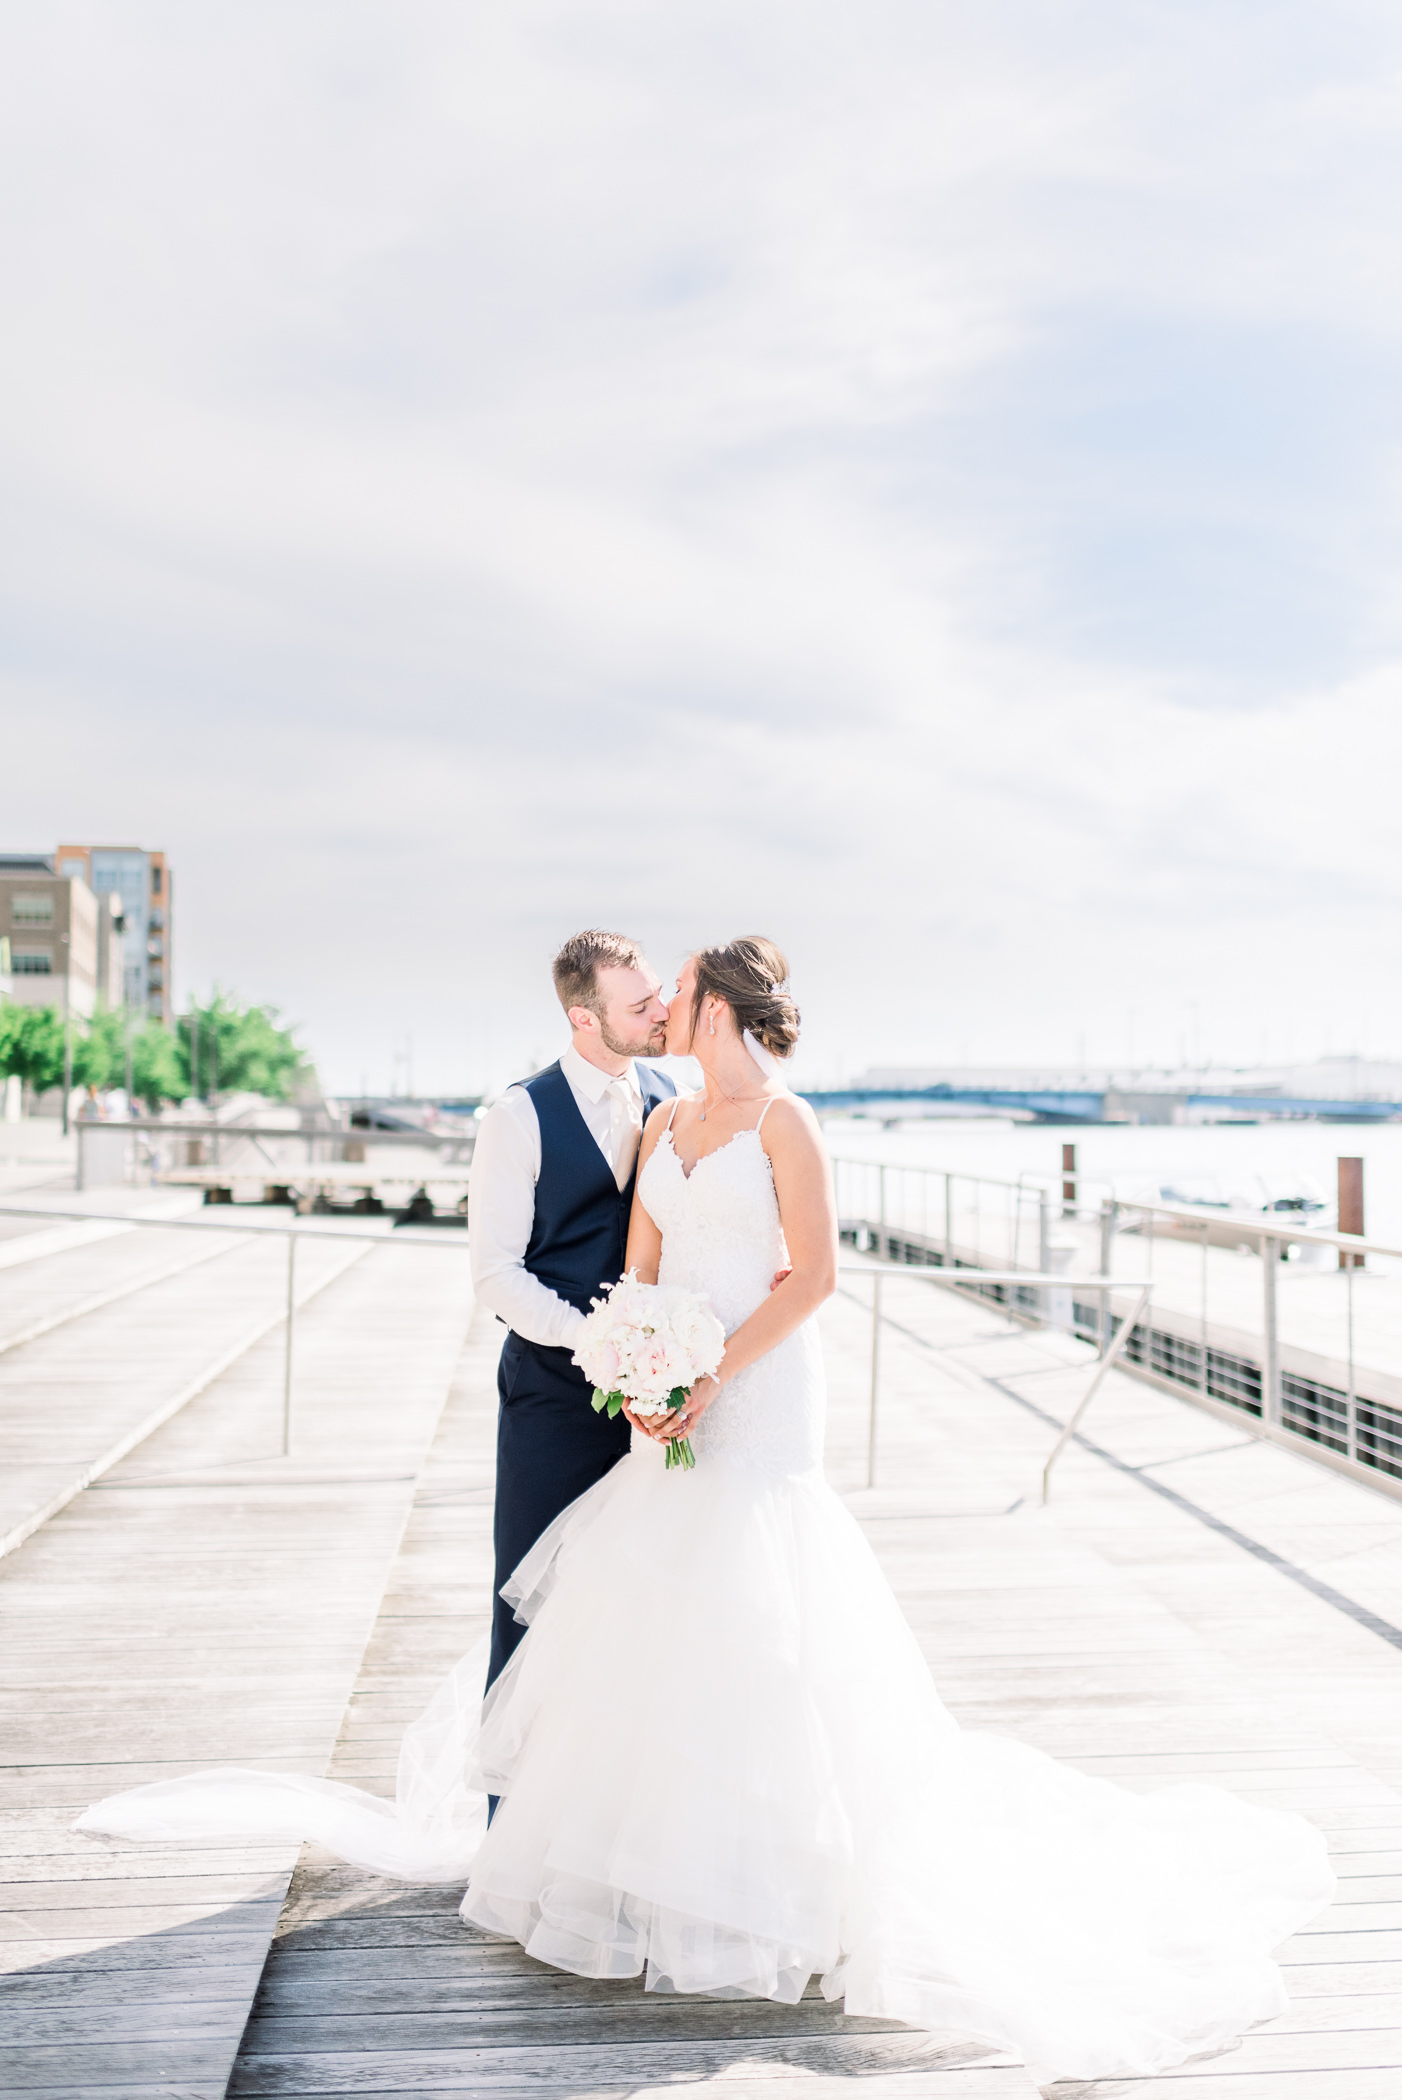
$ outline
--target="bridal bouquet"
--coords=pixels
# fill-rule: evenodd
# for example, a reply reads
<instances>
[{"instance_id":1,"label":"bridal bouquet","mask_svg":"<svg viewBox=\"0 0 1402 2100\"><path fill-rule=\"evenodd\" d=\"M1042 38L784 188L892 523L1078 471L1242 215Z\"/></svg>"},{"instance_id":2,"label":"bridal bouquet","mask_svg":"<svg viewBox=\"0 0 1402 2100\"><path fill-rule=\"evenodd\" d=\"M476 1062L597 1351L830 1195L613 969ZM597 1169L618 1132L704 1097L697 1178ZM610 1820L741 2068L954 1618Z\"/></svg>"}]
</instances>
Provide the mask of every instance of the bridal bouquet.
<instances>
[{"instance_id":1,"label":"bridal bouquet","mask_svg":"<svg viewBox=\"0 0 1402 2100\"><path fill-rule=\"evenodd\" d=\"M616 1417L625 1403L639 1419L651 1420L682 1408L691 1385L718 1368L726 1341L722 1324L702 1298L681 1286L642 1284L631 1270L600 1299L593 1300L572 1358L593 1382L592 1408ZM666 1442L666 1467L693 1467L695 1462L688 1438L673 1438Z\"/></svg>"}]
</instances>

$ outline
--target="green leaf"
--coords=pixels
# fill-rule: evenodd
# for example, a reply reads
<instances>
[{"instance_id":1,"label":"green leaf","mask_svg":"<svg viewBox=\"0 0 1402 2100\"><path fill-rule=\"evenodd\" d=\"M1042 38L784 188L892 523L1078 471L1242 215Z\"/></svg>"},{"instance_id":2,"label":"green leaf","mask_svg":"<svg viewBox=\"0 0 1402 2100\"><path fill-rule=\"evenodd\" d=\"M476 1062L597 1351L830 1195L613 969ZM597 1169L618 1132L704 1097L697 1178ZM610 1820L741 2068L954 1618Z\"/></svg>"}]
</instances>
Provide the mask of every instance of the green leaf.
<instances>
[{"instance_id":1,"label":"green leaf","mask_svg":"<svg viewBox=\"0 0 1402 2100\"><path fill-rule=\"evenodd\" d=\"M616 1418L621 1411L624 1404L624 1395L620 1392L612 1392L607 1397L607 1411L610 1419Z\"/></svg>"},{"instance_id":2,"label":"green leaf","mask_svg":"<svg viewBox=\"0 0 1402 2100\"><path fill-rule=\"evenodd\" d=\"M608 1397L600 1388L594 1388L592 1394L591 1405L594 1411L602 1412L606 1406Z\"/></svg>"}]
</instances>

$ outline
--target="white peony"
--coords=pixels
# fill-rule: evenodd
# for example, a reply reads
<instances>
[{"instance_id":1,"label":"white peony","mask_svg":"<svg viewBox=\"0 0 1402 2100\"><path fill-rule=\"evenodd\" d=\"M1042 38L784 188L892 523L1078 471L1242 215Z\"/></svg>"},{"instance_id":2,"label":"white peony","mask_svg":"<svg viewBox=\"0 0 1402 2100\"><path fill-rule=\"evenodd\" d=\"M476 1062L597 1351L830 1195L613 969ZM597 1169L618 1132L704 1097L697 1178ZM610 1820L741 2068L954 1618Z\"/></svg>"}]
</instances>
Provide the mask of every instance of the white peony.
<instances>
[{"instance_id":1,"label":"white peony","mask_svg":"<svg viewBox=\"0 0 1402 2100\"><path fill-rule=\"evenodd\" d=\"M593 1407L616 1416L625 1402L640 1419L654 1419L681 1405L694 1382L719 1368L725 1341L724 1327L703 1299L682 1287L643 1284L631 1270L586 1315L573 1358L594 1384ZM675 1438L667 1444L667 1465L692 1466L694 1460L688 1440Z\"/></svg>"}]
</instances>

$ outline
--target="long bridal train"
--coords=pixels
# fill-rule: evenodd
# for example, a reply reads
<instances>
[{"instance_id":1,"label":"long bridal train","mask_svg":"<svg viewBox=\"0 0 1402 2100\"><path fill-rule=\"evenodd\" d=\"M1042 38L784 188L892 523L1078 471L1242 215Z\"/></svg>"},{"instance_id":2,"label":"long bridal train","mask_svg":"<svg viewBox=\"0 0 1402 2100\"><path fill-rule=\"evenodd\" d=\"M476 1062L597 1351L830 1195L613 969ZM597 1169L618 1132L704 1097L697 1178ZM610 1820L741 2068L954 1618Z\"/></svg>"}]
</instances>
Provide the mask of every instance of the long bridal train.
<instances>
[{"instance_id":1,"label":"long bridal train","mask_svg":"<svg viewBox=\"0 0 1402 2100\"><path fill-rule=\"evenodd\" d=\"M468 1881L462 1916L558 1967L593 1977L647 1976L650 1988L797 2000L812 1973L848 2011L980 2035L1020 2051L1038 2080L1153 2072L1222 2045L1287 2002L1270 1949L1327 1904L1333 1885L1321 1836L1301 1820L1196 1784L1139 1796L1085 1777L1012 1740L960 1731L939 1701L927 1668L859 1528L820 1476L765 1477L716 1453L681 1481L650 1445L633 1453L561 1518L517 1573L518 1607L533 1629L482 1709L485 1645L462 1660L402 1744L397 1806L335 1783L231 1771L160 1783L97 1805L77 1827L127 1836L306 1835L372 1872L423 1881ZM486 1788L505 1797L484 1837Z\"/></svg>"},{"instance_id":2,"label":"long bridal train","mask_svg":"<svg viewBox=\"0 0 1402 2100\"><path fill-rule=\"evenodd\" d=\"M143 1788L89 1809L78 1827L128 1836L306 1834L377 1873L467 1883L461 1914L557 1967L597 1978L645 1975L651 1989L796 2000L813 1974L849 2011L982 2036L1019 2052L1038 2081L1153 2073L1225 2044L1287 2003L1270 1950L1324 1907L1334 1888L1322 1836L1302 1819L1193 1784L1139 1796L1082 1775L1012 1740L960 1730L940 1702L927 1667L861 1530L822 1476L824 1367L813 1321L731 1380L694 1429L695 1472L666 1473L661 1448L644 1440L560 1516L517 1569L508 1596L531 1629L483 1705L484 1648L462 1661L403 1743L397 1807L332 1783L231 1772ZM639 1180L640 1197L663 1231L662 1280L708 1292L729 1333L763 1300L786 1255L766 1152L753 1129L684 1170L668 1136L656 1145ZM503 1798L484 1836L484 1792Z\"/></svg>"}]
</instances>

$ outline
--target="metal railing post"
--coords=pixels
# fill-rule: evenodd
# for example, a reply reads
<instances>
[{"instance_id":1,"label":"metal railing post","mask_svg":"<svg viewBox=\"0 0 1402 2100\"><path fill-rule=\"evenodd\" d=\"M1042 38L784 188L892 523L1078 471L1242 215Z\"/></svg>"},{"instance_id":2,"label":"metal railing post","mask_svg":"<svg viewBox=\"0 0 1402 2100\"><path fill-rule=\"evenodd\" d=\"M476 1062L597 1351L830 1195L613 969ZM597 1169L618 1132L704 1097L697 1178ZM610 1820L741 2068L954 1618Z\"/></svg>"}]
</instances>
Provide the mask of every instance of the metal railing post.
<instances>
[{"instance_id":1,"label":"metal railing post","mask_svg":"<svg viewBox=\"0 0 1402 2100\"><path fill-rule=\"evenodd\" d=\"M878 1209L879 1231L878 1251L881 1259L886 1259L888 1255L886 1240L887 1228L887 1167L883 1164L878 1169Z\"/></svg>"},{"instance_id":2,"label":"metal railing post","mask_svg":"<svg viewBox=\"0 0 1402 2100\"><path fill-rule=\"evenodd\" d=\"M1100 1225L1100 1273L1107 1277L1112 1274L1114 1232L1117 1206L1113 1198L1105 1198L1102 1202ZM1108 1292L1100 1294L1100 1343L1099 1354L1103 1357L1110 1347L1113 1330L1113 1316L1110 1296Z\"/></svg>"},{"instance_id":3,"label":"metal railing post","mask_svg":"<svg viewBox=\"0 0 1402 2100\"><path fill-rule=\"evenodd\" d=\"M1280 1350L1278 1324L1278 1238L1264 1234L1260 1242L1263 1267L1263 1309L1264 1341L1262 1371L1262 1421L1279 1427L1282 1420Z\"/></svg>"},{"instance_id":4,"label":"metal railing post","mask_svg":"<svg viewBox=\"0 0 1402 2100\"><path fill-rule=\"evenodd\" d=\"M295 1326L295 1263L297 1239L295 1233L288 1231L286 1326L285 1339L282 1452L284 1456L291 1456L293 1371Z\"/></svg>"},{"instance_id":5,"label":"metal railing post","mask_svg":"<svg viewBox=\"0 0 1402 2100\"><path fill-rule=\"evenodd\" d=\"M952 1174L946 1170L944 1176L945 1189L944 1194L945 1225L944 1240L944 1266L952 1269L955 1265L953 1242Z\"/></svg>"},{"instance_id":6,"label":"metal railing post","mask_svg":"<svg viewBox=\"0 0 1402 2100\"><path fill-rule=\"evenodd\" d=\"M1208 1301L1208 1271L1211 1223L1204 1221L1201 1269L1200 1340L1201 1366L1200 1389L1204 1396L1208 1396L1209 1388Z\"/></svg>"},{"instance_id":7,"label":"metal railing post","mask_svg":"<svg viewBox=\"0 0 1402 2100\"><path fill-rule=\"evenodd\" d=\"M1347 1317L1347 1369L1346 1424L1347 1457L1356 1463L1358 1459L1357 1438L1357 1398L1355 1385L1354 1336L1354 1262L1350 1260L1346 1269Z\"/></svg>"},{"instance_id":8,"label":"metal railing post","mask_svg":"<svg viewBox=\"0 0 1402 2100\"><path fill-rule=\"evenodd\" d=\"M1052 1469L1065 1446L1071 1439L1096 1393L1128 1342L1135 1327L1146 1314L1151 1294L1151 1287L1146 1283L1141 1289L1135 1306L1123 1323L1111 1347L1099 1364L1090 1385L1065 1425L1044 1466L1042 1484L1042 1501L1044 1505L1048 1502Z\"/></svg>"},{"instance_id":9,"label":"metal railing post","mask_svg":"<svg viewBox=\"0 0 1402 2100\"><path fill-rule=\"evenodd\" d=\"M872 1280L872 1310L867 1487L874 1488L876 1479L877 1424L880 1363L881 1311L882 1277L876 1273Z\"/></svg>"},{"instance_id":10,"label":"metal railing post","mask_svg":"<svg viewBox=\"0 0 1402 2100\"><path fill-rule=\"evenodd\" d=\"M1045 1275L1051 1272L1050 1227L1049 1205L1046 1189L1038 1191L1038 1225L1039 1239L1038 1270ZM1039 1312L1043 1324L1051 1324L1052 1300L1049 1292L1044 1291L1039 1294Z\"/></svg>"}]
</instances>

